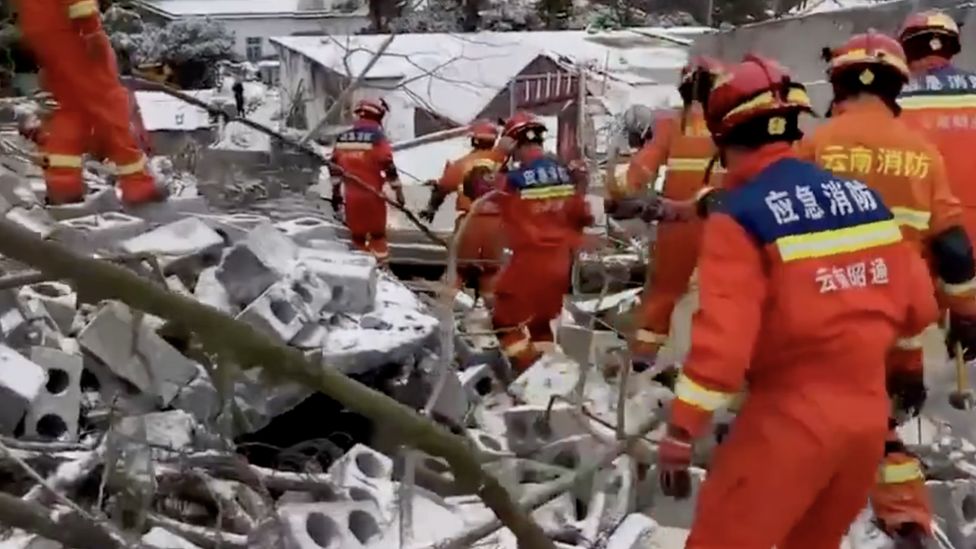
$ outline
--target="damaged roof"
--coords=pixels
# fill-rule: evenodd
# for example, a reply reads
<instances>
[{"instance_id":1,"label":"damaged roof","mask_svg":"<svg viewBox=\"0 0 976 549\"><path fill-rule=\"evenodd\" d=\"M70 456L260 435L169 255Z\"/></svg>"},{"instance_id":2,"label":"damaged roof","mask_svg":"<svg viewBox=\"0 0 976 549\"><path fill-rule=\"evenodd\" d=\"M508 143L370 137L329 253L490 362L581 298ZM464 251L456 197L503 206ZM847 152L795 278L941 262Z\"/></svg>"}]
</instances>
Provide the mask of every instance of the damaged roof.
<instances>
[{"instance_id":1,"label":"damaged roof","mask_svg":"<svg viewBox=\"0 0 976 549\"><path fill-rule=\"evenodd\" d=\"M202 108L189 104L162 92L150 91L135 91L135 95L142 117L144 125L147 131L190 131L212 127L210 115ZM213 90L189 90L184 92L204 101L210 102Z\"/></svg>"},{"instance_id":2,"label":"damaged roof","mask_svg":"<svg viewBox=\"0 0 976 549\"><path fill-rule=\"evenodd\" d=\"M595 33L584 31L560 31L405 34L397 35L385 53L366 75L367 79L375 81L389 80L388 87L407 94L416 105L459 124L471 123L508 83L536 58L544 56L568 66L584 66L597 75L653 83L665 75L675 74L687 59L687 40L676 36L669 39L665 29L630 29ZM383 35L356 35L352 36L292 36L270 38L272 43L306 58L323 67L347 76L357 76L388 37Z\"/></svg>"},{"instance_id":3,"label":"damaged roof","mask_svg":"<svg viewBox=\"0 0 976 549\"><path fill-rule=\"evenodd\" d=\"M352 13L341 11L335 8L332 0L137 0L140 7L168 18L191 17L204 17L244 19L249 18L295 18L332 17L346 15L361 15L361 12Z\"/></svg>"}]
</instances>

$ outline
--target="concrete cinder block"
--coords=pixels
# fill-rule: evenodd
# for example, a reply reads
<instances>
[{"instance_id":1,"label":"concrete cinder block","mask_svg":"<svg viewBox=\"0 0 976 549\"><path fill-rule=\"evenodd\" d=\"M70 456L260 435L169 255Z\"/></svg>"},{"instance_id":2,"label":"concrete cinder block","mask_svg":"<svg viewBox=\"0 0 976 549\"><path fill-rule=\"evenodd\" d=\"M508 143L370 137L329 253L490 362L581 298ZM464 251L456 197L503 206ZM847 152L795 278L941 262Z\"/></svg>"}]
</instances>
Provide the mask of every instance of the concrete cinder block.
<instances>
[{"instance_id":1,"label":"concrete cinder block","mask_svg":"<svg viewBox=\"0 0 976 549\"><path fill-rule=\"evenodd\" d=\"M279 222L275 224L275 227L299 244L305 246L309 241L314 240L334 241L338 238L337 227L335 224L320 218L308 216L298 218Z\"/></svg>"},{"instance_id":2,"label":"concrete cinder block","mask_svg":"<svg viewBox=\"0 0 976 549\"><path fill-rule=\"evenodd\" d=\"M126 240L140 234L146 230L148 224L140 218L118 212L108 212L108 213L85 216L59 222L56 238L68 245L78 247L82 249L96 249L114 246L119 242Z\"/></svg>"},{"instance_id":3,"label":"concrete cinder block","mask_svg":"<svg viewBox=\"0 0 976 549\"><path fill-rule=\"evenodd\" d=\"M200 425L210 426L221 410L221 402L217 391L203 367L198 364L194 364L197 370L197 376L187 385L183 387L171 403L171 407L189 412Z\"/></svg>"},{"instance_id":4,"label":"concrete cinder block","mask_svg":"<svg viewBox=\"0 0 976 549\"><path fill-rule=\"evenodd\" d=\"M514 406L504 411L503 415L506 427L506 437L509 448L518 455L529 455L552 443L569 437L588 434L588 432L575 416L572 405L564 403L557 403L550 407L527 405Z\"/></svg>"},{"instance_id":5,"label":"concrete cinder block","mask_svg":"<svg viewBox=\"0 0 976 549\"><path fill-rule=\"evenodd\" d=\"M116 302L107 302L77 337L81 346L107 366L112 372L130 382L141 391L155 395L163 405L169 404L184 386L197 376L196 366L154 332L151 328L140 321L138 327L132 312L126 305Z\"/></svg>"},{"instance_id":6,"label":"concrete cinder block","mask_svg":"<svg viewBox=\"0 0 976 549\"><path fill-rule=\"evenodd\" d=\"M125 207L124 211L128 214L139 218L153 224L170 223L193 214L207 214L211 211L205 199L199 196L170 196L166 201L156 202L135 206Z\"/></svg>"},{"instance_id":7,"label":"concrete cinder block","mask_svg":"<svg viewBox=\"0 0 976 549\"><path fill-rule=\"evenodd\" d=\"M31 404L43 388L46 381L46 373L43 368L24 357L8 346L0 344L0 433L12 435Z\"/></svg>"},{"instance_id":8,"label":"concrete cinder block","mask_svg":"<svg viewBox=\"0 0 976 549\"><path fill-rule=\"evenodd\" d=\"M584 539L594 539L601 532L608 531L625 520L626 516L635 510L637 481L635 463L632 457L625 455L614 460L612 467L604 469L595 475L588 501L586 516L577 525Z\"/></svg>"},{"instance_id":9,"label":"concrete cinder block","mask_svg":"<svg viewBox=\"0 0 976 549\"><path fill-rule=\"evenodd\" d=\"M83 368L83 358L79 355L72 355L56 349L35 346L31 351L31 360L46 371L46 383L32 402L25 423L25 436L50 440L54 439L63 440L73 439L77 436L81 395L81 376Z\"/></svg>"},{"instance_id":10,"label":"concrete cinder block","mask_svg":"<svg viewBox=\"0 0 976 549\"><path fill-rule=\"evenodd\" d=\"M650 547L658 526L654 520L642 514L635 513L627 516L613 532L607 540L606 549L642 549Z\"/></svg>"},{"instance_id":11,"label":"concrete cinder block","mask_svg":"<svg viewBox=\"0 0 976 549\"><path fill-rule=\"evenodd\" d=\"M194 432L196 427L194 419L190 414L182 410L174 410L163 412L155 412L137 416L121 418L116 425L116 430L124 436L135 437L137 433L141 434L144 425L145 440L148 444L158 448L153 450L153 454L160 457L171 456L172 452L187 449L193 446L194 440Z\"/></svg>"},{"instance_id":12,"label":"concrete cinder block","mask_svg":"<svg viewBox=\"0 0 976 549\"><path fill-rule=\"evenodd\" d=\"M304 549L324 548L361 549L368 547L379 547L384 535L384 522L375 503L367 501L351 501L311 504L291 504L279 507L279 515L285 527L287 540L284 546Z\"/></svg>"},{"instance_id":13,"label":"concrete cinder block","mask_svg":"<svg viewBox=\"0 0 976 549\"><path fill-rule=\"evenodd\" d=\"M493 390L495 385L495 381L492 368L489 364L480 364L467 367L457 375L462 386L472 400L478 400L490 394Z\"/></svg>"},{"instance_id":14,"label":"concrete cinder block","mask_svg":"<svg viewBox=\"0 0 976 549\"><path fill-rule=\"evenodd\" d=\"M487 432L477 429L470 429L465 432L468 439L472 444L475 451L486 461L515 457L508 447L504 440L498 438Z\"/></svg>"},{"instance_id":15,"label":"concrete cinder block","mask_svg":"<svg viewBox=\"0 0 976 549\"><path fill-rule=\"evenodd\" d=\"M5 219L20 226L41 238L47 238L58 232L59 228L57 222L47 213L45 209L39 206L28 207L16 206L5 212Z\"/></svg>"},{"instance_id":16,"label":"concrete cinder block","mask_svg":"<svg viewBox=\"0 0 976 549\"><path fill-rule=\"evenodd\" d=\"M226 289L216 276L218 267L209 267L202 270L199 275L193 293L197 300L223 312L232 315L236 315L240 309L231 299Z\"/></svg>"},{"instance_id":17,"label":"concrete cinder block","mask_svg":"<svg viewBox=\"0 0 976 549\"><path fill-rule=\"evenodd\" d=\"M332 291L331 300L325 309L332 312L353 313L366 313L374 307L377 293L378 272L375 258L365 254L328 252L309 248L300 248L298 255L299 261L328 284Z\"/></svg>"},{"instance_id":18,"label":"concrete cinder block","mask_svg":"<svg viewBox=\"0 0 976 549\"><path fill-rule=\"evenodd\" d=\"M224 244L223 238L214 230L197 218L189 217L162 226L122 242L121 248L131 254L150 253L158 258L160 265L166 273L196 271L199 267L216 264L220 258L219 253Z\"/></svg>"},{"instance_id":19,"label":"concrete cinder block","mask_svg":"<svg viewBox=\"0 0 976 549\"><path fill-rule=\"evenodd\" d=\"M62 333L69 333L76 313L77 303L77 295L69 285L59 281L49 281L23 287L17 294L23 299L34 299L42 303L48 313Z\"/></svg>"},{"instance_id":20,"label":"concrete cinder block","mask_svg":"<svg viewBox=\"0 0 976 549\"><path fill-rule=\"evenodd\" d=\"M112 186L106 185L88 185L83 202L78 203L51 205L46 208L51 215L53 219L60 221L108 212L122 211L122 204L119 198L117 190Z\"/></svg>"},{"instance_id":21,"label":"concrete cinder block","mask_svg":"<svg viewBox=\"0 0 976 549\"><path fill-rule=\"evenodd\" d=\"M926 482L932 501L934 514L941 518L944 522L944 532L955 547L971 547L976 546L976 481L970 480L955 480L940 482Z\"/></svg>"},{"instance_id":22,"label":"concrete cinder block","mask_svg":"<svg viewBox=\"0 0 976 549\"><path fill-rule=\"evenodd\" d=\"M236 318L249 324L270 336L276 337L286 342L294 338L309 320L303 300L289 285L282 283L276 283L269 288L242 311Z\"/></svg>"},{"instance_id":23,"label":"concrete cinder block","mask_svg":"<svg viewBox=\"0 0 976 549\"><path fill-rule=\"evenodd\" d=\"M625 342L613 332L608 330L593 330L573 324L564 324L559 327L557 338L557 342L565 354L577 362L583 364L601 365L606 363L611 351L615 349L621 349L625 347Z\"/></svg>"},{"instance_id":24,"label":"concrete cinder block","mask_svg":"<svg viewBox=\"0 0 976 549\"><path fill-rule=\"evenodd\" d=\"M227 238L231 243L235 243L245 238L249 231L260 225L272 223L270 217L248 213L237 213L235 214L219 215L197 216L209 226Z\"/></svg>"},{"instance_id":25,"label":"concrete cinder block","mask_svg":"<svg viewBox=\"0 0 976 549\"><path fill-rule=\"evenodd\" d=\"M224 286L234 302L243 307L249 304L276 282L285 276L293 269L298 253L298 248L289 238L269 224L262 224L251 230L243 240L234 245L224 258L216 274L218 279Z\"/></svg>"},{"instance_id":26,"label":"concrete cinder block","mask_svg":"<svg viewBox=\"0 0 976 549\"><path fill-rule=\"evenodd\" d=\"M357 501L372 501L377 505L384 519L392 519L396 504L396 489L392 482L393 463L390 458L362 444L357 444L329 467L328 474L338 485L348 491L350 498Z\"/></svg>"}]
</instances>

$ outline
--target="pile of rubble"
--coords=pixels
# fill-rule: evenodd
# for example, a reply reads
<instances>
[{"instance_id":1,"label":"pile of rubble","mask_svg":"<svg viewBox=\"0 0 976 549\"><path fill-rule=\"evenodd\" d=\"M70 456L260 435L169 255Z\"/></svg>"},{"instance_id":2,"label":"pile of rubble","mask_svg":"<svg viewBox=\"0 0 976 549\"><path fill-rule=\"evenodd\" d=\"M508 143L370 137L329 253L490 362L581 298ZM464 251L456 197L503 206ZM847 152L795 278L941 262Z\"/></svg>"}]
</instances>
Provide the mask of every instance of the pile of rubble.
<instances>
[{"instance_id":1,"label":"pile of rubble","mask_svg":"<svg viewBox=\"0 0 976 549\"><path fill-rule=\"evenodd\" d=\"M0 210L7 219L82 252L117 262L179 294L199 300L305 353L312 361L356 377L393 366L392 382L379 388L463 435L486 469L526 508L560 548L681 548L693 516L694 498L679 502L661 496L653 469L662 412L674 395L647 373L634 373L623 367L623 341L612 331L592 327L620 325L640 290L568 302L557 333L561 351L547 356L506 386L498 381L507 377L485 309L455 302L453 355L442 361L439 316L424 295L417 295L368 256L348 249L342 228L326 215L303 214L275 220L255 212L229 214L211 211L191 179L174 174L163 158L154 161L154 171L172 181L173 196L167 203L125 209L103 177L91 172L86 202L69 206L43 206L43 185L33 167L5 161L0 174ZM234 440L259 431L310 397L309 389L296 385L272 385L256 370L225 381L214 375L213 359L188 345L164 321L115 301L90 303L69 285L29 271L0 278L0 489L59 515L75 513L153 548L375 548L518 547L513 535L499 525L479 497L460 488L444 459L372 440L353 440L324 467L317 457L275 469L253 464L235 450ZM976 462L976 448L929 423L914 434L936 480L932 482L945 547L968 547L976 543L976 484L965 464ZM853 527L847 546L883 548L890 544L865 514ZM60 547L38 535L14 529L0 538L0 548ZM638 443L624 453L620 439L639 432ZM699 465L706 464L714 443L699 447ZM343 424L339 417L308 417L306 421ZM438 383L445 364L451 365L444 384ZM695 489L705 474L697 469Z\"/></svg>"}]
</instances>

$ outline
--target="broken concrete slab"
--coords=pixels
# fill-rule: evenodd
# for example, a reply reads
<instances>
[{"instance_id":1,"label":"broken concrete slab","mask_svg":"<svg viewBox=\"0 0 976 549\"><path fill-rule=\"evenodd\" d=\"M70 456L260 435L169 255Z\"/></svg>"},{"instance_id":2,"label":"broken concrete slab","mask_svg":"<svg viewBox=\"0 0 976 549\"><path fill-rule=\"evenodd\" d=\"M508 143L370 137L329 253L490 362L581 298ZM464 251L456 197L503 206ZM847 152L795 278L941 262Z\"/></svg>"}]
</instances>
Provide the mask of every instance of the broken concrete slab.
<instances>
[{"instance_id":1,"label":"broken concrete slab","mask_svg":"<svg viewBox=\"0 0 976 549\"><path fill-rule=\"evenodd\" d=\"M218 268L216 266L203 269L198 276L194 292L194 297L199 301L229 315L237 315L240 310L238 306L232 302L229 294L226 289L216 276Z\"/></svg>"},{"instance_id":2,"label":"broken concrete slab","mask_svg":"<svg viewBox=\"0 0 976 549\"><path fill-rule=\"evenodd\" d=\"M110 212L102 214L89 215L58 222L58 229L55 238L70 246L74 246L80 249L99 249L114 246L118 243L136 236L144 232L148 225L144 220L121 212Z\"/></svg>"},{"instance_id":3,"label":"broken concrete slab","mask_svg":"<svg viewBox=\"0 0 976 549\"><path fill-rule=\"evenodd\" d=\"M261 224L271 224L271 219L266 216L249 213L234 213L236 214L196 216L220 234L226 237L229 242L235 243L245 238L248 232Z\"/></svg>"},{"instance_id":4,"label":"broken concrete slab","mask_svg":"<svg viewBox=\"0 0 976 549\"><path fill-rule=\"evenodd\" d=\"M49 440L72 440L77 436L81 401L81 379L83 367L82 356L66 353L60 350L43 347L33 347L31 351L31 361L45 369L46 382L32 402L25 421L25 436Z\"/></svg>"},{"instance_id":5,"label":"broken concrete slab","mask_svg":"<svg viewBox=\"0 0 976 549\"><path fill-rule=\"evenodd\" d=\"M182 388L171 403L173 407L190 413L199 424L206 426L211 426L221 410L221 402L217 391L203 367L196 363L197 375L189 384Z\"/></svg>"},{"instance_id":6,"label":"broken concrete slab","mask_svg":"<svg viewBox=\"0 0 976 549\"><path fill-rule=\"evenodd\" d=\"M141 538L142 543L158 549L200 549L199 547L161 527L154 527Z\"/></svg>"},{"instance_id":7,"label":"broken concrete slab","mask_svg":"<svg viewBox=\"0 0 976 549\"><path fill-rule=\"evenodd\" d=\"M291 238L297 243L304 246L311 240L333 241L337 240L338 236L337 225L324 219L310 216L305 216L275 223L275 227Z\"/></svg>"},{"instance_id":8,"label":"broken concrete slab","mask_svg":"<svg viewBox=\"0 0 976 549\"><path fill-rule=\"evenodd\" d=\"M298 254L298 247L289 238L269 224L262 224L251 230L244 239L234 245L224 257L216 274L218 280L223 284L234 303L241 307L245 307L255 300L273 284L291 272L294 267Z\"/></svg>"},{"instance_id":9,"label":"broken concrete slab","mask_svg":"<svg viewBox=\"0 0 976 549\"><path fill-rule=\"evenodd\" d=\"M167 405L174 399L181 389L197 376L196 366L181 354L141 321L128 307L121 303L111 301L105 303L91 321L83 329L77 338L81 346L107 366L111 371L134 385L140 390L158 397L160 404Z\"/></svg>"},{"instance_id":10,"label":"broken concrete slab","mask_svg":"<svg viewBox=\"0 0 976 549\"><path fill-rule=\"evenodd\" d=\"M376 259L366 254L329 252L310 248L299 248L298 253L299 262L325 281L331 289L332 295L326 310L333 312L352 313L366 313L374 307L377 293L378 273Z\"/></svg>"},{"instance_id":11,"label":"broken concrete slab","mask_svg":"<svg viewBox=\"0 0 976 549\"><path fill-rule=\"evenodd\" d=\"M128 206L124 208L125 213L144 220L149 223L154 224L170 223L194 214L207 214L211 212L204 197L194 196L170 196L166 201L149 203L136 206Z\"/></svg>"},{"instance_id":12,"label":"broken concrete slab","mask_svg":"<svg viewBox=\"0 0 976 549\"><path fill-rule=\"evenodd\" d=\"M142 425L145 426L145 440L152 448L153 455L162 458L172 455L172 452L189 449L194 444L194 433L196 426L193 416L182 410L155 412L139 416L122 417L116 425L116 431L124 437L136 437L141 436Z\"/></svg>"},{"instance_id":13,"label":"broken concrete slab","mask_svg":"<svg viewBox=\"0 0 976 549\"><path fill-rule=\"evenodd\" d=\"M111 185L88 185L86 193L82 202L76 203L47 206L47 210L55 220L60 221L108 212L117 212L122 210L122 204L119 198L117 190Z\"/></svg>"},{"instance_id":14,"label":"broken concrete slab","mask_svg":"<svg viewBox=\"0 0 976 549\"><path fill-rule=\"evenodd\" d=\"M634 513L628 515L611 534L605 545L606 549L644 549L650 547L658 526L654 520L642 514Z\"/></svg>"},{"instance_id":15,"label":"broken concrete slab","mask_svg":"<svg viewBox=\"0 0 976 549\"><path fill-rule=\"evenodd\" d=\"M34 234L40 238L45 239L55 234L59 229L57 222L40 206L28 207L17 206L10 209L4 215L7 220L18 225Z\"/></svg>"},{"instance_id":16,"label":"broken concrete slab","mask_svg":"<svg viewBox=\"0 0 976 549\"><path fill-rule=\"evenodd\" d=\"M24 357L8 346L0 344L0 433L7 435L12 435L31 404L43 388L47 378L45 369Z\"/></svg>"},{"instance_id":17,"label":"broken concrete slab","mask_svg":"<svg viewBox=\"0 0 976 549\"><path fill-rule=\"evenodd\" d=\"M18 291L18 296L23 299L35 299L42 303L48 313L62 333L70 333L78 303L76 294L71 286L59 281L48 281L23 287Z\"/></svg>"},{"instance_id":18,"label":"broken concrete slab","mask_svg":"<svg viewBox=\"0 0 976 549\"><path fill-rule=\"evenodd\" d=\"M220 251L224 245L224 239L205 223L197 218L189 217L162 226L122 242L120 247L125 251L132 254L147 253L155 256L166 274L177 272L194 272L204 266L216 265L220 258Z\"/></svg>"},{"instance_id":19,"label":"broken concrete slab","mask_svg":"<svg viewBox=\"0 0 976 549\"><path fill-rule=\"evenodd\" d=\"M609 360L610 354L615 349L625 349L626 343L615 333L608 330L593 330L577 325L563 323L559 328L557 336L557 342L565 354L577 362L601 366Z\"/></svg>"}]
</instances>

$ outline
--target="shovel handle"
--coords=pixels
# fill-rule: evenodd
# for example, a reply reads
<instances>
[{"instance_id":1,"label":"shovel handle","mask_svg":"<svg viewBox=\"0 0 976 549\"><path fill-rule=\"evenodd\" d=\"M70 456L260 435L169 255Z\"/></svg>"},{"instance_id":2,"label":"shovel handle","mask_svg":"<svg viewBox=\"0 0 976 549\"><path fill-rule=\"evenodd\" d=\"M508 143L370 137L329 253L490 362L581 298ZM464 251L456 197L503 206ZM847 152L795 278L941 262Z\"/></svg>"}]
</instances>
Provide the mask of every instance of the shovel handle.
<instances>
[{"instance_id":1,"label":"shovel handle","mask_svg":"<svg viewBox=\"0 0 976 549\"><path fill-rule=\"evenodd\" d=\"M954 352L954 358L956 366L957 390L960 392L966 391L969 385L966 364L964 359L963 348L960 342L956 342Z\"/></svg>"}]
</instances>

